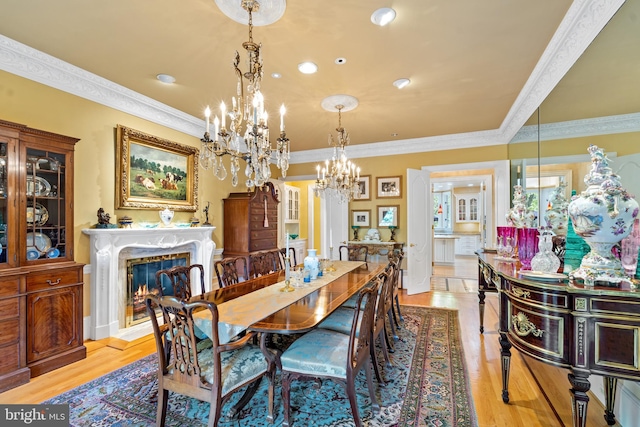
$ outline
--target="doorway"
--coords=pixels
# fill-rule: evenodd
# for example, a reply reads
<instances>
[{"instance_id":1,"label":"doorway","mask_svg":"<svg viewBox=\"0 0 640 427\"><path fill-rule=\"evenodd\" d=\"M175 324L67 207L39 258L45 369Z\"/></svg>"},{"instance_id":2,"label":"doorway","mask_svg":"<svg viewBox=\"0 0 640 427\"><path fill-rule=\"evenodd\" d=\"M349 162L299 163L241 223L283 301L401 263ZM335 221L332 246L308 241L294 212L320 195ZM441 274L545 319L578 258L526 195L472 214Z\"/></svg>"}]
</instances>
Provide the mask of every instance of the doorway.
<instances>
[{"instance_id":1,"label":"doorway","mask_svg":"<svg viewBox=\"0 0 640 427\"><path fill-rule=\"evenodd\" d=\"M510 204L509 199L510 195L509 160L432 166L425 166L419 171L424 175L423 179L408 180L410 185L425 186L424 190L409 188L407 205L415 203L411 198L425 198L417 203L426 207L424 211L430 212L434 211L433 200L433 191L430 184L432 180L445 179L455 179L460 180L475 176L484 176L486 186L485 215L482 219L481 242L476 249L483 247L491 247L495 237L495 226L504 223L504 214L508 211ZM423 255L426 259L416 260L411 255L413 241L408 243L408 277L410 281L421 285L414 287L414 293L427 291L431 289L431 283L434 276L433 269L426 269L429 277L418 277L412 274L412 263L417 261L421 264L425 262L429 265L433 265L434 252L433 245L434 215L410 215L407 219L409 228L419 231L425 235L418 237L426 239L426 247L431 249L424 251ZM471 264L468 259L461 259L459 263L466 271ZM471 269L475 269L475 255L472 250L469 258L474 264ZM408 169L407 176L415 174L413 170ZM425 269L416 268L417 272ZM424 222L426 216L426 225Z\"/></svg>"}]
</instances>

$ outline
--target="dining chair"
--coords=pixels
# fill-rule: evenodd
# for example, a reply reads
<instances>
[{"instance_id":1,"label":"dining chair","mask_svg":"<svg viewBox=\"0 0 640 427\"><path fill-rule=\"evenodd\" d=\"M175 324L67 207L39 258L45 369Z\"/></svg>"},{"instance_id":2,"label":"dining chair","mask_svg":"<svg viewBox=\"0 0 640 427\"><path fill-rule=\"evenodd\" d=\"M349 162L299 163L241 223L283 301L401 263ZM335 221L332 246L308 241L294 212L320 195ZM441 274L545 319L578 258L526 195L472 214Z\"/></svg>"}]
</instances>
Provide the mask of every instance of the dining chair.
<instances>
[{"instance_id":1,"label":"dining chair","mask_svg":"<svg viewBox=\"0 0 640 427\"><path fill-rule=\"evenodd\" d=\"M204 278L204 267L200 264L193 264L189 266L175 266L168 269L158 270L155 276L156 287L158 290L158 296L172 295L181 300L186 301L192 297L191 280L191 271L195 269L199 270L200 275L201 295L206 293ZM208 345L208 339L202 334L197 334L197 339L201 346ZM168 360L171 351L170 341L165 338L165 354ZM165 293L165 287L163 282L168 279L174 293ZM201 341L207 341L206 343Z\"/></svg>"},{"instance_id":2,"label":"dining chair","mask_svg":"<svg viewBox=\"0 0 640 427\"><path fill-rule=\"evenodd\" d=\"M393 318L396 327L400 328L400 324L398 318L402 321L405 321L400 311L399 296L398 297L399 289L399 284L401 283L403 271L402 268L402 264L404 256L404 252L400 249L395 249L389 253L388 257L390 262L395 264L395 268L392 288L393 300L391 311ZM394 330L394 339L398 339Z\"/></svg>"},{"instance_id":3,"label":"dining chair","mask_svg":"<svg viewBox=\"0 0 640 427\"><path fill-rule=\"evenodd\" d=\"M250 254L249 255L250 274L252 278L258 277L278 271L283 270L280 258L280 249L264 251L255 252Z\"/></svg>"},{"instance_id":4,"label":"dining chair","mask_svg":"<svg viewBox=\"0 0 640 427\"><path fill-rule=\"evenodd\" d=\"M291 247L289 249L289 253L290 267L296 266L297 264L297 260L295 248ZM287 255L287 250L286 248L282 248L280 249L281 257L281 263L284 270L284 266L285 262L284 259Z\"/></svg>"},{"instance_id":5,"label":"dining chair","mask_svg":"<svg viewBox=\"0 0 640 427\"><path fill-rule=\"evenodd\" d=\"M385 382L382 377L378 366L375 348L375 343L379 338L382 351L387 367L392 367L389 355L389 349L392 349L387 333L386 320L392 304L392 279L395 266L390 263L385 270L378 277L380 281L375 308L375 316L372 331L370 354L376 378L380 384ZM352 326L355 304L351 305L347 303L337 309L318 325L318 328L331 330L345 334L349 334Z\"/></svg>"},{"instance_id":6,"label":"dining chair","mask_svg":"<svg viewBox=\"0 0 640 427\"><path fill-rule=\"evenodd\" d=\"M207 301L186 302L172 296L159 297L151 294L146 297L146 306L151 319L156 343L159 368L158 373L158 402L156 418L156 426L165 426L168 405L169 391L181 394L210 403L208 426L217 426L225 403L239 389L248 386L241 398L230 410L229 416L234 417L250 400L258 388L263 377L267 376L269 383L268 421L273 422L274 387L276 366L274 354L265 354L258 346L248 342L254 338L255 333L248 333L241 339L223 345L219 344L218 327L218 310L214 303ZM193 314L201 310L208 310L211 320L211 335L212 347L198 350ZM162 312L164 324L160 324L154 310L157 306ZM165 348L167 340L172 349L172 358L166 358Z\"/></svg>"},{"instance_id":7,"label":"dining chair","mask_svg":"<svg viewBox=\"0 0 640 427\"><path fill-rule=\"evenodd\" d=\"M328 379L344 384L356 427L363 426L359 413L356 395L356 376L361 369L365 370L368 390L374 411L379 411L380 407L377 401L372 379L370 349L376 302L380 279L376 277L371 285L360 290L356 307L353 311L350 334L345 334L327 329L317 328L306 333L293 342L282 354L280 358L281 367L282 395L284 406L284 426L290 426L291 401L290 396L291 383L295 380L315 380Z\"/></svg>"},{"instance_id":8,"label":"dining chair","mask_svg":"<svg viewBox=\"0 0 640 427\"><path fill-rule=\"evenodd\" d=\"M173 289L173 295L180 299L186 300L192 297L191 280L191 272L195 269L199 270L201 292L202 294L206 293L206 288L204 278L204 267L200 264L193 264L189 266L175 266L168 269L158 270L155 276L156 287L157 287L160 297L165 295L163 283L163 276L167 277Z\"/></svg>"},{"instance_id":9,"label":"dining chair","mask_svg":"<svg viewBox=\"0 0 640 427\"><path fill-rule=\"evenodd\" d=\"M368 247L363 245L340 245L339 248L339 259L343 261L343 254L345 255L345 259L351 261L362 261L367 262L368 254Z\"/></svg>"},{"instance_id":10,"label":"dining chair","mask_svg":"<svg viewBox=\"0 0 640 427\"><path fill-rule=\"evenodd\" d=\"M241 257L232 257L224 258L215 262L214 265L219 286L222 288L235 284L248 279L248 269L246 257L239 256Z\"/></svg>"}]
</instances>

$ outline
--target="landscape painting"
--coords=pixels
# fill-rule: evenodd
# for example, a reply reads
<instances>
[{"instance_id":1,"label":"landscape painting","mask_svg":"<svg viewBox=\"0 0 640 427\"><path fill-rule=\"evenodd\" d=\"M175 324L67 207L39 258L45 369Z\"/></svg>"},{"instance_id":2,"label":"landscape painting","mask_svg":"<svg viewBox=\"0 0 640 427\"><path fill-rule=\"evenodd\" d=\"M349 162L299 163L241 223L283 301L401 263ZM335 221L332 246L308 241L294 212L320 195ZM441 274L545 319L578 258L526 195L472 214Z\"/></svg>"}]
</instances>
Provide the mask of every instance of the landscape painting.
<instances>
[{"instance_id":1,"label":"landscape painting","mask_svg":"<svg viewBox=\"0 0 640 427\"><path fill-rule=\"evenodd\" d=\"M117 190L118 208L162 209L166 207L174 210L197 211L197 194L198 180L197 169L198 149L143 133L123 126L118 126L118 154L119 168Z\"/></svg>"}]
</instances>

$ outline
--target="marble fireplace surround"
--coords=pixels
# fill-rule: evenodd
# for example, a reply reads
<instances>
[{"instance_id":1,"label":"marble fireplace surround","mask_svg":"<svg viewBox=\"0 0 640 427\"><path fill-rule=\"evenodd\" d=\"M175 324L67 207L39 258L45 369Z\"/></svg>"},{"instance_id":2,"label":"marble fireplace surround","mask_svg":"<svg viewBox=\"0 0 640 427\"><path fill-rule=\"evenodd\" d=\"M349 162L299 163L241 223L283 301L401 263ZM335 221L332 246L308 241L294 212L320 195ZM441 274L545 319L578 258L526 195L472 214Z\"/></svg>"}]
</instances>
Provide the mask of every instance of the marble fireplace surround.
<instances>
[{"instance_id":1,"label":"marble fireplace surround","mask_svg":"<svg viewBox=\"0 0 640 427\"><path fill-rule=\"evenodd\" d=\"M126 286L126 263L127 259L187 252L190 256L190 264L203 264L205 268L205 282L210 290L212 279L212 267L215 244L211 237L214 227L174 228L169 227L150 229L82 229L83 233L90 236L90 276L90 317L88 339L97 340L112 337L130 341L139 338L152 332L151 322L143 322L128 328L125 327ZM199 279L193 278L192 294L196 295L200 293Z\"/></svg>"}]
</instances>

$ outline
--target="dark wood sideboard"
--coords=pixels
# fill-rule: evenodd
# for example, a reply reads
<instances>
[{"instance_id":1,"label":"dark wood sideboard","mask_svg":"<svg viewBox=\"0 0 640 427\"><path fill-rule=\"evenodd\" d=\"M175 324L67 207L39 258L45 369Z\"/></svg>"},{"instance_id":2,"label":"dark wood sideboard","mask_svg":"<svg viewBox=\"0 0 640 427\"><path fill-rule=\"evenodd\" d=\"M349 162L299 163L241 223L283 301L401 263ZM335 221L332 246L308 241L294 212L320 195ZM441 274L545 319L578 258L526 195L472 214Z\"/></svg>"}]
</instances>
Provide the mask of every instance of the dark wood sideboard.
<instances>
[{"instance_id":1,"label":"dark wood sideboard","mask_svg":"<svg viewBox=\"0 0 640 427\"><path fill-rule=\"evenodd\" d=\"M499 261L494 254L479 253L478 258L481 283L480 306L484 305L484 292L499 292L500 311L499 327L503 384L502 399L506 404L509 400L508 384L511 352L512 347L525 354L549 364L569 369L568 379L571 385L572 410L575 426L585 427L590 385L588 378L591 374L604 376L606 402L605 419L609 425L615 424L614 405L617 379L640 380L640 293L630 289L628 285L619 288L603 287L590 287L566 282L544 282L523 278L519 273L519 263Z\"/></svg>"}]
</instances>

